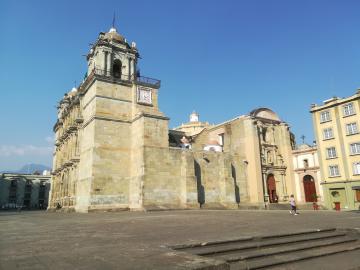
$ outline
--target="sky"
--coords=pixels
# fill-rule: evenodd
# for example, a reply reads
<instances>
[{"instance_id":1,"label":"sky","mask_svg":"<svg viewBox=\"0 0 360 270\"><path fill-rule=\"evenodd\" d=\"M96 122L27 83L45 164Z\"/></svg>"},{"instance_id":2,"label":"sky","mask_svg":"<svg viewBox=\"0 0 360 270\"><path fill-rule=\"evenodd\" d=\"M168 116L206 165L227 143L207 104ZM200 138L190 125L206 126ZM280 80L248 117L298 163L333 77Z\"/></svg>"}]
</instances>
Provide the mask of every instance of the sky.
<instances>
[{"instance_id":1,"label":"sky","mask_svg":"<svg viewBox=\"0 0 360 270\"><path fill-rule=\"evenodd\" d=\"M1 98L0 113L0 171L16 169L27 163L38 163L51 166L54 134L52 129L56 119L56 105L63 95L82 80L86 71L86 55L90 49L89 44L95 41L99 32L106 32L111 27L114 11L116 15L116 29L130 41L135 41L142 58L139 63L142 75L162 80L159 98L160 110L171 119L169 129L188 121L190 113L195 109L200 115L200 120L216 124L247 113L258 107L268 107L275 111L283 121L288 122L299 143L303 134L307 143L312 143L314 136L309 108L312 103L321 104L323 100L336 96L343 97L352 95L360 85L360 1L340 1L236 0L189 0L175 1L163 0L145 1L110 0L94 1L19 1L2 0L0 4L0 87Z\"/></svg>"}]
</instances>

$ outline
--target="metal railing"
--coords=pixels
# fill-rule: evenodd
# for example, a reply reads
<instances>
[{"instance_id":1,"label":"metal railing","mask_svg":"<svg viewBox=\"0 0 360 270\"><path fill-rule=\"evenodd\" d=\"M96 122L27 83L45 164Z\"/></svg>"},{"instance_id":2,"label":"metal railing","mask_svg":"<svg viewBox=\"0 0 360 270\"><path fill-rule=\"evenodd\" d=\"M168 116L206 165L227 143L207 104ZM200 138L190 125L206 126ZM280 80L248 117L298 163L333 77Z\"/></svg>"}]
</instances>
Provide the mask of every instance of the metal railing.
<instances>
[{"instance_id":1,"label":"metal railing","mask_svg":"<svg viewBox=\"0 0 360 270\"><path fill-rule=\"evenodd\" d=\"M157 87L158 89L160 86L161 81L156 79L142 76L138 76L137 78L136 76L136 81L140 83L151 85L153 85Z\"/></svg>"},{"instance_id":2,"label":"metal railing","mask_svg":"<svg viewBox=\"0 0 360 270\"><path fill-rule=\"evenodd\" d=\"M116 79L127 82L131 82L134 81L140 84L143 84L159 88L160 86L161 81L157 79L141 76L137 76L133 74L132 75L117 73L115 73L110 70L106 70L95 68L91 72L86 79L93 77L95 75L110 78L117 80Z\"/></svg>"}]
</instances>

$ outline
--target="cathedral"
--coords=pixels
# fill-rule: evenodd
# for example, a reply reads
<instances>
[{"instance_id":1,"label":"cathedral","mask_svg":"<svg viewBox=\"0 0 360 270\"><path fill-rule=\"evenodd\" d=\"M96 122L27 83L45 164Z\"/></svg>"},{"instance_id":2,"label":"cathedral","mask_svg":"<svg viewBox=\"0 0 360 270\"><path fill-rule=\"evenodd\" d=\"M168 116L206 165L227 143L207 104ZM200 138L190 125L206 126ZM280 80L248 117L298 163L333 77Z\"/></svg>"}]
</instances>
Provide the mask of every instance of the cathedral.
<instances>
[{"instance_id":1,"label":"cathedral","mask_svg":"<svg viewBox=\"0 0 360 270\"><path fill-rule=\"evenodd\" d=\"M88 68L86 77L78 88L74 88L63 97L58 106L58 115L54 130L56 138L53 162L52 182L48 209L80 212L103 211L212 208L221 209L260 209L276 207L287 204L289 196L295 193L292 157L295 141L287 123L281 120L277 114L268 108L260 108L220 124L214 125L199 120L199 115L194 111L190 116L190 121L172 130L168 128L169 118L160 111L158 104L158 97L161 84L160 80L141 76L137 68L139 53L135 43L129 44L123 36L113 27L106 33L101 32L87 55Z\"/></svg>"}]
</instances>

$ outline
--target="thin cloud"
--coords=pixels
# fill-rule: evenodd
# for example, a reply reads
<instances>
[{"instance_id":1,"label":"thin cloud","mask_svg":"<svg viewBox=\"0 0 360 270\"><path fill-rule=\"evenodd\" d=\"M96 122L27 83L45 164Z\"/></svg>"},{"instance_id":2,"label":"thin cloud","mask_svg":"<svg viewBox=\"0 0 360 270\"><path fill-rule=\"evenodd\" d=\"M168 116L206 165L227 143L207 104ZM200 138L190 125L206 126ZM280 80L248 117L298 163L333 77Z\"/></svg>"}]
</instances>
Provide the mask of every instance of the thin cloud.
<instances>
[{"instance_id":1,"label":"thin cloud","mask_svg":"<svg viewBox=\"0 0 360 270\"><path fill-rule=\"evenodd\" d=\"M53 147L45 146L24 145L20 146L8 145L0 145L0 157L21 156L31 155L40 156L44 156L48 155L52 153Z\"/></svg>"},{"instance_id":2,"label":"thin cloud","mask_svg":"<svg viewBox=\"0 0 360 270\"><path fill-rule=\"evenodd\" d=\"M47 136L45 139L46 142L50 143L54 143L55 139L55 137L53 136Z\"/></svg>"}]
</instances>

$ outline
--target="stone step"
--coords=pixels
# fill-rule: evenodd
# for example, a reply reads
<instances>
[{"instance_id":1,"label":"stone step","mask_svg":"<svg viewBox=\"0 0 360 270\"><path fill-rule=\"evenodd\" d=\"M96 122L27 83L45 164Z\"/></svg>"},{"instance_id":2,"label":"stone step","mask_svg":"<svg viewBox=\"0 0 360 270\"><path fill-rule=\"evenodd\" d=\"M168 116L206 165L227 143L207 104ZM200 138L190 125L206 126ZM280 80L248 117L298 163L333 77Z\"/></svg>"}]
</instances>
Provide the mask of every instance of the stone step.
<instances>
[{"instance_id":1,"label":"stone step","mask_svg":"<svg viewBox=\"0 0 360 270\"><path fill-rule=\"evenodd\" d=\"M238 262L230 264L230 269L233 270L249 270L262 269L270 267L282 265L290 263L299 262L305 260L328 256L340 253L348 252L356 250L360 250L360 244L357 240L357 242L348 242L341 244L315 249L317 248L311 249L303 250L295 252L281 254L260 258L253 260L238 261Z\"/></svg>"},{"instance_id":2,"label":"stone step","mask_svg":"<svg viewBox=\"0 0 360 270\"><path fill-rule=\"evenodd\" d=\"M211 256L217 254L224 254L237 252L246 250L257 249L266 247L270 247L289 244L295 244L312 241L319 240L324 240L333 238L337 238L341 237L346 236L346 232L327 231L323 232L320 232L308 234L299 234L284 236L273 237L257 238L252 239L254 240L245 241L237 243L236 242L219 245L205 246L193 248L187 251L193 254L203 256Z\"/></svg>"},{"instance_id":3,"label":"stone step","mask_svg":"<svg viewBox=\"0 0 360 270\"><path fill-rule=\"evenodd\" d=\"M338 238L325 240L321 239L314 241L302 243L301 244L297 243L272 247L268 247L262 248L256 250L246 251L236 253L220 254L216 254L210 257L215 259L224 260L230 263L237 262L237 261L246 260L257 259L262 257L266 257L275 255L301 251L309 249L320 248L337 245L341 244L354 242L358 240L357 238L347 237L340 237Z\"/></svg>"},{"instance_id":4,"label":"stone step","mask_svg":"<svg viewBox=\"0 0 360 270\"><path fill-rule=\"evenodd\" d=\"M318 229L308 230L297 232L278 234L267 235L255 237L251 237L251 236L233 239L207 242L190 244L186 244L180 245L170 246L171 249L176 250L186 251L189 250L196 250L196 248L201 248L217 246L219 247L222 246L228 246L229 244L244 243L254 241L258 241L268 239L276 238L276 239L288 237L293 237L303 235L319 234L320 233L334 232L337 230L334 228L325 228L323 229Z\"/></svg>"}]
</instances>

